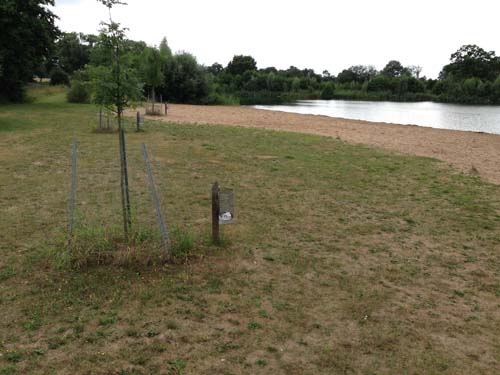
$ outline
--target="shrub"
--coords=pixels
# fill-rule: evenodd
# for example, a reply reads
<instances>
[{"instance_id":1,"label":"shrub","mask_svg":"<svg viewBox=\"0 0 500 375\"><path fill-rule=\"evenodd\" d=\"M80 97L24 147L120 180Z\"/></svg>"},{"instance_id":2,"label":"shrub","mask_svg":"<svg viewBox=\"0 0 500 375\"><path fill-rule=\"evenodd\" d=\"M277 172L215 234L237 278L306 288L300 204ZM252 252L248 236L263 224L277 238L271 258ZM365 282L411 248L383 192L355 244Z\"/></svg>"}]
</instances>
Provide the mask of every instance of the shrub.
<instances>
[{"instance_id":1,"label":"shrub","mask_svg":"<svg viewBox=\"0 0 500 375\"><path fill-rule=\"evenodd\" d=\"M61 84L68 85L69 83L69 77L67 73L62 69L59 67L55 67L51 72L50 77L50 81L51 85L63 85Z\"/></svg>"},{"instance_id":2,"label":"shrub","mask_svg":"<svg viewBox=\"0 0 500 375\"><path fill-rule=\"evenodd\" d=\"M76 80L71 82L71 87L67 94L67 101L71 103L89 103L91 95L87 84L81 81Z\"/></svg>"}]
</instances>

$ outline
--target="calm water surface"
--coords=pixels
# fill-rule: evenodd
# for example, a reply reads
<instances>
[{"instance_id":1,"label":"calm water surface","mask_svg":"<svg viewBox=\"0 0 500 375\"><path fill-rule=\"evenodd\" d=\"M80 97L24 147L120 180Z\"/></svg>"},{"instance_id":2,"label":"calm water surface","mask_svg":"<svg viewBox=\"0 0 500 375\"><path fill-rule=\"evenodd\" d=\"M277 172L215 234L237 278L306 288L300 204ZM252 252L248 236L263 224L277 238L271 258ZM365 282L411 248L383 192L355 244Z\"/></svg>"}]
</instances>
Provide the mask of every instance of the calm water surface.
<instances>
[{"instance_id":1,"label":"calm water surface","mask_svg":"<svg viewBox=\"0 0 500 375\"><path fill-rule=\"evenodd\" d=\"M412 103L380 102L375 102L340 100L307 100L285 105L253 106L256 108L306 114L323 115L342 118L410 125L417 125L429 127L500 134L500 106L459 105L428 102Z\"/></svg>"}]
</instances>

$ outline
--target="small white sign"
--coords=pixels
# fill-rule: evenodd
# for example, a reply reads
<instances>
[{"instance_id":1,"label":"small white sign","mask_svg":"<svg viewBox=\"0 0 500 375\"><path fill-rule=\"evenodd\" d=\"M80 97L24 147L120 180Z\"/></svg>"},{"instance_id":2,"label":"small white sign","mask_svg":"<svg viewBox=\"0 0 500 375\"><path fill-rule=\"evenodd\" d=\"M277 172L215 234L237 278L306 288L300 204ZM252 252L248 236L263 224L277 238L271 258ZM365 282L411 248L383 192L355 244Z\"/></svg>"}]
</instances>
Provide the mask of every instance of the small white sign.
<instances>
[{"instance_id":1,"label":"small white sign","mask_svg":"<svg viewBox=\"0 0 500 375\"><path fill-rule=\"evenodd\" d=\"M219 195L219 205L220 209L219 218L219 224L229 224L233 223L235 219L234 200L234 193L232 189L225 188L220 190Z\"/></svg>"}]
</instances>

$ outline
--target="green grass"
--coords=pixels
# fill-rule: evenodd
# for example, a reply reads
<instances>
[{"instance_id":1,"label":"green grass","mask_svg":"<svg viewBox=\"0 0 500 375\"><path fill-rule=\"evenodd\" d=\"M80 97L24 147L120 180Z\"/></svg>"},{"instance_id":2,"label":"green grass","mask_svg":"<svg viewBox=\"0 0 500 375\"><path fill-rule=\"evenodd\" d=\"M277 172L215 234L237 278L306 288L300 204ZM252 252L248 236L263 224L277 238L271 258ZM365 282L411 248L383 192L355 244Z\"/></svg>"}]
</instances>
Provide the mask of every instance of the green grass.
<instances>
[{"instance_id":1,"label":"green grass","mask_svg":"<svg viewBox=\"0 0 500 375\"><path fill-rule=\"evenodd\" d=\"M97 109L89 105L64 104L64 92L41 94L32 104L0 106L0 300L0 374L86 374L244 374L261 373L302 374L498 374L500 359L500 187L462 175L431 159L399 155L323 137L227 127L146 123L145 132L135 134L131 119L127 139L134 231L135 257L115 262L87 262L76 268L64 259L70 177L71 143L76 138L79 142L77 209L82 250L101 249L114 254L121 243L118 144L117 134L96 134ZM181 257L173 264L140 261L155 254L161 246L140 148L142 141L147 144L166 221ZM237 224L222 228L226 244L222 249L210 245L210 188L214 180L235 189ZM83 259L93 259L92 250Z\"/></svg>"}]
</instances>

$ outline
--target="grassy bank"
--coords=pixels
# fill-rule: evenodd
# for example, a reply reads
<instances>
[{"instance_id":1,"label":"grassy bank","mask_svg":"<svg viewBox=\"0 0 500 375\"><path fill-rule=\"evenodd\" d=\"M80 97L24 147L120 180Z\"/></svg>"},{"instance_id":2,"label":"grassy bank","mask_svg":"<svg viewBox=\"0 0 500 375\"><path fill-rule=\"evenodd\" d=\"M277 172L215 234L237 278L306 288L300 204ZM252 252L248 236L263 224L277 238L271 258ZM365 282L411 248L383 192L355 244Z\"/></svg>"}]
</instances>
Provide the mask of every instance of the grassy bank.
<instances>
[{"instance_id":1,"label":"grassy bank","mask_svg":"<svg viewBox=\"0 0 500 375\"><path fill-rule=\"evenodd\" d=\"M118 141L117 134L95 134L96 112L94 106L63 104L64 92L40 93L32 104L0 106L0 226L0 374L86 374L454 374L498 374L500 358L500 188L471 177L460 175L433 159L397 155L372 148L346 144L339 140L307 135L227 127L146 123L146 132L136 134L130 126L127 136L134 228L140 228L144 258L156 251L159 244L152 203L140 149L141 142L147 143L167 222L179 244L188 236L188 255L172 265L125 262L72 269L64 260L69 184L71 141L79 139L77 207L79 228L94 228L94 235L83 237L90 247L103 238L102 227L119 234L120 220ZM225 248L213 248L206 240L210 225L210 184L215 180L236 190L237 224L223 228L226 241Z\"/></svg>"}]
</instances>

